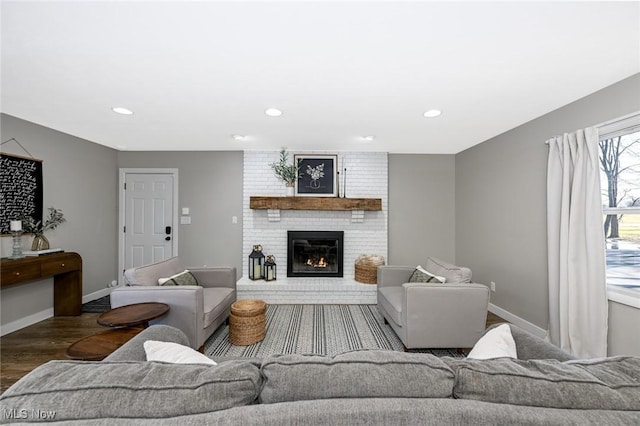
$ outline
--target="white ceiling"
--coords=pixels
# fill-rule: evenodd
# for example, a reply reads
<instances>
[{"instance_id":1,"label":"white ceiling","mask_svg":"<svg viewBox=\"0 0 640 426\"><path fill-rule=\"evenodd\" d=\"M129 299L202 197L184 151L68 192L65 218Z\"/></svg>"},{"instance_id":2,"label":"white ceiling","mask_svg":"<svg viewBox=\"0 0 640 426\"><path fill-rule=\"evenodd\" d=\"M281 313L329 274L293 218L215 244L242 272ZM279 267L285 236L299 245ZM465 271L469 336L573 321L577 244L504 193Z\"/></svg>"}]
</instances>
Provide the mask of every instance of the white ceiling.
<instances>
[{"instance_id":1,"label":"white ceiling","mask_svg":"<svg viewBox=\"0 0 640 426\"><path fill-rule=\"evenodd\" d=\"M631 2L293 2L149 2L56 2L2 1L2 112L120 150L241 150L245 149L346 150L431 153L456 153L560 107L640 71L640 2ZM264 109L275 106L285 112L280 118L266 117ZM119 105L135 111L133 116L120 116L110 110ZM422 113L433 107L444 112L436 119L426 119ZM373 143L360 140L363 135L376 135ZM247 135L245 142L232 139L231 134Z\"/></svg>"}]
</instances>

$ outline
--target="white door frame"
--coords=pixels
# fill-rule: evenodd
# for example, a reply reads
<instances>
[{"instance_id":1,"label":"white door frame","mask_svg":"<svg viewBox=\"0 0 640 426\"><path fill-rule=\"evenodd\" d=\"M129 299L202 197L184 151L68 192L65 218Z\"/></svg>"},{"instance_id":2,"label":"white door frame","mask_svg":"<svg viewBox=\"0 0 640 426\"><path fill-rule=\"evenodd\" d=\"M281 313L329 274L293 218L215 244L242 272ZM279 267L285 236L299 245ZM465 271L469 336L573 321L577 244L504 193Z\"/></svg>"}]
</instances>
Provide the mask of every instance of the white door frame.
<instances>
[{"instance_id":1,"label":"white door frame","mask_svg":"<svg viewBox=\"0 0 640 426\"><path fill-rule=\"evenodd\" d=\"M173 204L172 208L173 212L172 235L172 250L173 256L178 256L178 226L179 222L178 213L178 168L119 168L119 208L118 233L119 237L118 244L118 286L124 285L123 275L125 262L124 258L125 254L125 235L124 231L125 221L125 192L124 188L127 174L171 174L173 177Z\"/></svg>"}]
</instances>

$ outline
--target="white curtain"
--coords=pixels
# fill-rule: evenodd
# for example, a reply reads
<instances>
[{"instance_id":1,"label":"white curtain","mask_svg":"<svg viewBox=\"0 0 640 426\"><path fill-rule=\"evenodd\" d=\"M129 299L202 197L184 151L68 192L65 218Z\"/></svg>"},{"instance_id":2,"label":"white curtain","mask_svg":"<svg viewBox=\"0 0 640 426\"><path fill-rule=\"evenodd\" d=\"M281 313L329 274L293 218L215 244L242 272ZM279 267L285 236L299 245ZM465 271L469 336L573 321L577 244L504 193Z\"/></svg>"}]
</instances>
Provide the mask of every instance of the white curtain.
<instances>
[{"instance_id":1,"label":"white curtain","mask_svg":"<svg viewBox=\"0 0 640 426\"><path fill-rule=\"evenodd\" d=\"M605 244L599 170L598 132L594 127L548 140L549 149L547 183L548 268L549 280L549 337L552 343L579 357L586 358L606 357L607 351L608 307L606 285Z\"/></svg>"}]
</instances>

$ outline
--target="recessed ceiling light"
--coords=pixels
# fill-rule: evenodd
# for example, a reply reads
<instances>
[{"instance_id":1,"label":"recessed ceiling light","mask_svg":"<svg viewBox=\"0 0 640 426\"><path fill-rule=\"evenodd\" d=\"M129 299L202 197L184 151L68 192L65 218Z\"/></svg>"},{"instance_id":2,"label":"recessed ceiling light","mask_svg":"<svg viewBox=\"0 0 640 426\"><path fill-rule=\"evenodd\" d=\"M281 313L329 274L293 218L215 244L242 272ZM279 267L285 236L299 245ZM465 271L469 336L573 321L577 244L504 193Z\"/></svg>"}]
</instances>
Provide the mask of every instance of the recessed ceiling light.
<instances>
[{"instance_id":1,"label":"recessed ceiling light","mask_svg":"<svg viewBox=\"0 0 640 426\"><path fill-rule=\"evenodd\" d=\"M265 114L272 117L277 117L282 115L283 114L282 111L276 108L269 108L265 110Z\"/></svg>"},{"instance_id":2,"label":"recessed ceiling light","mask_svg":"<svg viewBox=\"0 0 640 426\"><path fill-rule=\"evenodd\" d=\"M363 136L360 138L364 141L373 141L375 138L375 136L371 135L365 135L367 136Z\"/></svg>"},{"instance_id":3,"label":"recessed ceiling light","mask_svg":"<svg viewBox=\"0 0 640 426\"><path fill-rule=\"evenodd\" d=\"M133 113L133 111L123 107L113 107L112 110L117 113L124 115L132 115Z\"/></svg>"},{"instance_id":4,"label":"recessed ceiling light","mask_svg":"<svg viewBox=\"0 0 640 426\"><path fill-rule=\"evenodd\" d=\"M230 136L237 141L244 141L248 138L244 135L234 134Z\"/></svg>"},{"instance_id":5,"label":"recessed ceiling light","mask_svg":"<svg viewBox=\"0 0 640 426\"><path fill-rule=\"evenodd\" d=\"M431 109L427 111L423 114L423 116L428 118L432 118L440 116L443 113L439 110L435 109Z\"/></svg>"}]
</instances>

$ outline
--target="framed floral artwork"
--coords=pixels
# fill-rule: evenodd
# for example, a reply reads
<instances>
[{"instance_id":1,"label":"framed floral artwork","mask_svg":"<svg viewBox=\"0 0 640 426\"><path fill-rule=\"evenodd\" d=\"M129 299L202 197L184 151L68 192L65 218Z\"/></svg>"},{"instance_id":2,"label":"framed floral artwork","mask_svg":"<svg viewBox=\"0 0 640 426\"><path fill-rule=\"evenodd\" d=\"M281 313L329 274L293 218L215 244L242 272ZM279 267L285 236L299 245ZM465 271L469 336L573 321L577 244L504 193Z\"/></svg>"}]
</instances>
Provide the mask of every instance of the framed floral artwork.
<instances>
[{"instance_id":1,"label":"framed floral artwork","mask_svg":"<svg viewBox=\"0 0 640 426\"><path fill-rule=\"evenodd\" d=\"M337 179L337 155L315 155L295 154L294 159L295 163L298 164L299 170L298 179L295 184L295 196L310 196L333 197L338 196Z\"/></svg>"}]
</instances>

